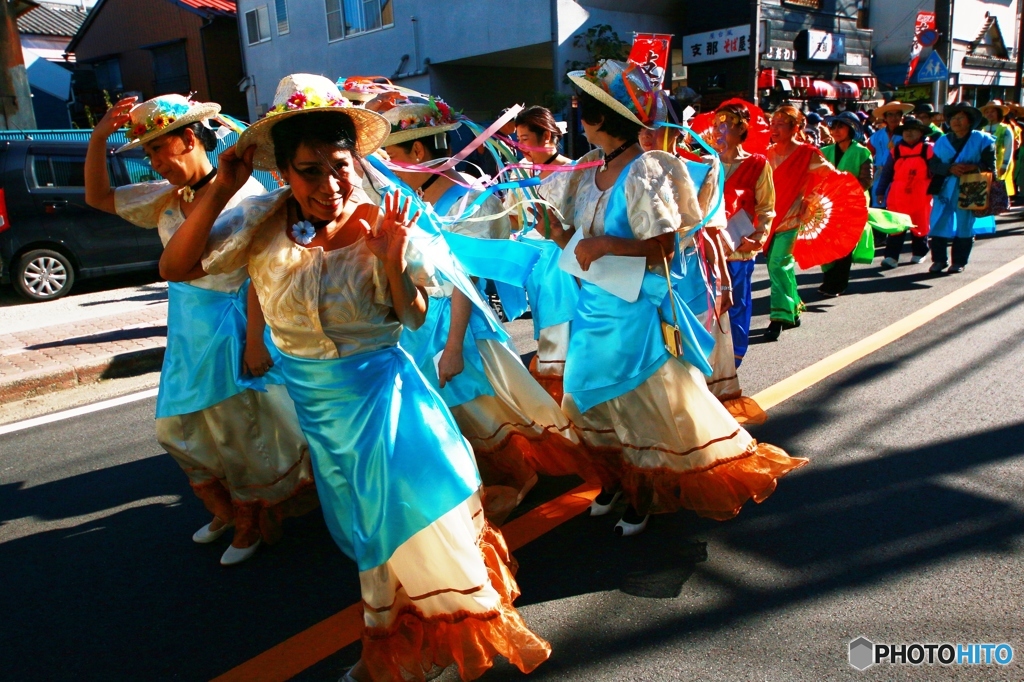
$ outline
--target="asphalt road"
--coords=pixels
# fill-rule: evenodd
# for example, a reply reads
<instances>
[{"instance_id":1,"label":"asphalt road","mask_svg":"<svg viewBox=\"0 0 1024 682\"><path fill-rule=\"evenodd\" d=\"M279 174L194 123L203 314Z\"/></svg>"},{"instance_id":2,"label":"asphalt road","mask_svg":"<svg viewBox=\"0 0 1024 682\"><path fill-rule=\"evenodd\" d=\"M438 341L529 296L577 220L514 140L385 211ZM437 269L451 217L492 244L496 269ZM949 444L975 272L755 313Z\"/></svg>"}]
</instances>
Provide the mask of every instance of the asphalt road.
<instances>
[{"instance_id":1,"label":"asphalt road","mask_svg":"<svg viewBox=\"0 0 1024 682\"><path fill-rule=\"evenodd\" d=\"M552 680L753 680L1024 679L1024 414L1020 406L1024 377L1018 345L1024 330L1024 270L777 406L753 435L812 462L784 480L763 505L748 505L736 520L719 524L685 513L656 517L645 535L624 541L612 535L615 514L597 520L579 516L518 550L521 610L532 628L551 641L555 655L530 678ZM153 436L151 399L0 437L0 680L209 680L355 602L359 599L355 566L334 547L316 513L288 524L283 541L229 571L216 563L227 541L204 547L191 543L190 534L209 519L172 460L161 453ZM779 343L754 345L740 373L747 394L755 393L933 302L1024 253L1024 224L977 243L970 267L960 276L929 278L924 264L882 274L877 267L855 267L850 293L834 301L816 301L817 272L799 276L809 309L801 329L785 332ZM1010 642L1017 656L1011 667L878 667L859 674L846 663L848 642L861 634L876 642ZM335 680L359 655L355 644L309 668L295 680ZM572 480L548 479L529 495L527 506L542 502L575 485ZM755 333L767 325L767 283L758 267ZM517 671L500 664L484 680L524 679Z\"/></svg>"}]
</instances>

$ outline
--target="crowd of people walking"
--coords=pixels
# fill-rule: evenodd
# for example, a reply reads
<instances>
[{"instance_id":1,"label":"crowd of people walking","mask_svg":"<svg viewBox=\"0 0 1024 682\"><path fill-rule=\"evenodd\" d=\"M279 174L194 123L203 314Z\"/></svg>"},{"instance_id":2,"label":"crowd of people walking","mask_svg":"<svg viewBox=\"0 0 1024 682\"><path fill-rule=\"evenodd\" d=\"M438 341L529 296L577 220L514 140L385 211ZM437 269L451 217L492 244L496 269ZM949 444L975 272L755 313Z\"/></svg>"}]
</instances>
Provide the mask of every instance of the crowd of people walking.
<instances>
[{"instance_id":1,"label":"crowd of people walking","mask_svg":"<svg viewBox=\"0 0 1024 682\"><path fill-rule=\"evenodd\" d=\"M95 127L87 161L87 202L160 234L165 246L159 270L171 283L167 352L157 404L157 434L213 517L192 539L207 544L234 528L222 564L237 564L280 536L282 519L320 507L335 544L358 566L364 617L362 658L342 680L419 680L455 664L464 680L479 677L500 655L528 673L549 658L550 645L531 631L512 604L519 592L499 526L544 475L576 475L600 487L589 514L622 513L614 531L623 538L644 532L652 515L685 509L722 522L773 493L780 478L809 461L754 439L744 427L767 417L741 389L738 373L750 341L754 262L762 253L771 284L768 341L801 324L796 272L802 247L831 239L822 196L864 219L826 261L822 295L842 295L860 244L885 228L883 269L896 267L909 231L914 264L932 252L931 272L960 272L967 265L974 235L1003 199L1014 195L1014 155L1021 141L1012 106L956 104L942 111L949 131L936 127L934 112L894 101L866 114L819 115L784 105L767 115L752 103L734 99L694 119L637 65L607 60L568 75L578 90L582 131L593 150L576 161L562 154L560 126L548 109L515 107L485 131L440 99L373 79L292 74L281 81L270 112L243 131L214 167L207 158L223 120L216 105L174 96L117 102ZM106 139L123 127L164 180L112 189L106 170ZM491 306L494 297L509 320L531 311L538 351L527 368ZM459 162L481 149L492 157L494 178L463 172ZM964 185L986 173L980 205L964 205ZM282 186L268 193L250 176L254 168L275 172ZM454 153L452 133L461 127L475 140Z\"/></svg>"}]
</instances>

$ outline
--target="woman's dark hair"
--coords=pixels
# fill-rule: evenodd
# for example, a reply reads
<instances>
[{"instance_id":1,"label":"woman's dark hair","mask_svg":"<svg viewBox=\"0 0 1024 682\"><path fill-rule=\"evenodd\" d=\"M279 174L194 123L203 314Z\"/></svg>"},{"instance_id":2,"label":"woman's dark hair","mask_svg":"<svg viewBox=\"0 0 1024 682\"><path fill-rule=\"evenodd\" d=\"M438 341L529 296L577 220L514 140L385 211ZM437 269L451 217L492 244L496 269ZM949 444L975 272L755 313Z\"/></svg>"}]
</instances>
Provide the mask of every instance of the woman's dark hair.
<instances>
[{"instance_id":1,"label":"woman's dark hair","mask_svg":"<svg viewBox=\"0 0 1024 682\"><path fill-rule=\"evenodd\" d=\"M185 130L191 130L207 152L211 152L215 151L218 145L218 140L214 131L204 126L202 122L196 122L176 128L168 132L184 140Z\"/></svg>"},{"instance_id":2,"label":"woman's dark hair","mask_svg":"<svg viewBox=\"0 0 1024 682\"><path fill-rule=\"evenodd\" d=\"M436 159L446 155L448 149L447 142L445 148L439 148L436 143L436 135L426 135L426 136L395 144L407 153L411 153L415 143L420 142L429 156L428 161ZM441 133L447 137L447 133Z\"/></svg>"},{"instance_id":3,"label":"woman's dark hair","mask_svg":"<svg viewBox=\"0 0 1024 682\"><path fill-rule=\"evenodd\" d=\"M732 114L738 117L746 126L741 136L741 142L746 140L748 135L750 123L750 114L746 107L737 103L720 106L715 113L722 112Z\"/></svg>"},{"instance_id":4,"label":"woman's dark hair","mask_svg":"<svg viewBox=\"0 0 1024 682\"><path fill-rule=\"evenodd\" d=\"M617 139L628 141L636 141L643 126L628 119L586 92L582 92L579 96L580 113L582 120L591 125L601 125L598 129Z\"/></svg>"},{"instance_id":5,"label":"woman's dark hair","mask_svg":"<svg viewBox=\"0 0 1024 682\"><path fill-rule=\"evenodd\" d=\"M274 145L275 161L279 169L289 167L300 145L315 146L330 146L355 153L355 127L350 117L342 112L312 112L288 118L271 127L271 137Z\"/></svg>"},{"instance_id":6,"label":"woman's dark hair","mask_svg":"<svg viewBox=\"0 0 1024 682\"><path fill-rule=\"evenodd\" d=\"M562 134L550 110L544 107L535 105L527 108L522 111L516 116L515 121L516 126L524 126L542 139L545 132L552 134L552 142L557 143Z\"/></svg>"}]
</instances>

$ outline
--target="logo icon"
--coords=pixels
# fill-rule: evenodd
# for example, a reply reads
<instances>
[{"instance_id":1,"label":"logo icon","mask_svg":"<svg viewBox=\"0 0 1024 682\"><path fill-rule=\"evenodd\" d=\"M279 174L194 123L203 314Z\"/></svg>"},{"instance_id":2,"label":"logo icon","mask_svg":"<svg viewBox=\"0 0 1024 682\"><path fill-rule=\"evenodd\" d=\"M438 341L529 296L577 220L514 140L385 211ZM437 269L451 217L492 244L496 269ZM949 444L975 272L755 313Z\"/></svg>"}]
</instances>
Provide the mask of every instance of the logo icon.
<instances>
[{"instance_id":1,"label":"logo icon","mask_svg":"<svg viewBox=\"0 0 1024 682\"><path fill-rule=\"evenodd\" d=\"M850 642L849 647L849 664L860 671L866 670L874 664L874 643L862 636Z\"/></svg>"}]
</instances>

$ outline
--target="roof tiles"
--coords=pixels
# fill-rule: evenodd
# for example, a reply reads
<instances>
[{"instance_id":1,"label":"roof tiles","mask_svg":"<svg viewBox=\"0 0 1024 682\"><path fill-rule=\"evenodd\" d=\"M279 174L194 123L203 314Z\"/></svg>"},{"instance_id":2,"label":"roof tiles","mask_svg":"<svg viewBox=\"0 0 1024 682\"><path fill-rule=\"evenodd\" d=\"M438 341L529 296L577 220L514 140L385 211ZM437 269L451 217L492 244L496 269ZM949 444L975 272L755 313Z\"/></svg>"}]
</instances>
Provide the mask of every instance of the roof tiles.
<instances>
[{"instance_id":1,"label":"roof tiles","mask_svg":"<svg viewBox=\"0 0 1024 682\"><path fill-rule=\"evenodd\" d=\"M73 5L46 3L41 3L17 19L19 33L25 34L73 37L86 18L87 12ZM226 4L226 0L215 0L219 3Z\"/></svg>"}]
</instances>

